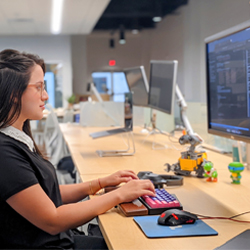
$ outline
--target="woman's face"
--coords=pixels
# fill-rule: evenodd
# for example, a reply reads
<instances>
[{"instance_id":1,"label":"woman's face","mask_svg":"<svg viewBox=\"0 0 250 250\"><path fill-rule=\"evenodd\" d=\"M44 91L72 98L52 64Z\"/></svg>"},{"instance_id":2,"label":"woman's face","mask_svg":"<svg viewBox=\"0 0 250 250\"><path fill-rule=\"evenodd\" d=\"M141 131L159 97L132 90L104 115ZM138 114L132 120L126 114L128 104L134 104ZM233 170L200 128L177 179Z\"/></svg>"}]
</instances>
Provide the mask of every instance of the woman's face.
<instances>
[{"instance_id":1,"label":"woman's face","mask_svg":"<svg viewBox=\"0 0 250 250\"><path fill-rule=\"evenodd\" d=\"M22 108L21 113L19 118L23 119L23 121L28 120L26 119L35 120L39 120L43 118L43 110L45 109L44 104L45 106L45 101L48 100L48 95L46 91L45 89L44 91L44 74L42 69L40 65L35 65L31 73L31 77L28 85L22 96Z\"/></svg>"}]
</instances>

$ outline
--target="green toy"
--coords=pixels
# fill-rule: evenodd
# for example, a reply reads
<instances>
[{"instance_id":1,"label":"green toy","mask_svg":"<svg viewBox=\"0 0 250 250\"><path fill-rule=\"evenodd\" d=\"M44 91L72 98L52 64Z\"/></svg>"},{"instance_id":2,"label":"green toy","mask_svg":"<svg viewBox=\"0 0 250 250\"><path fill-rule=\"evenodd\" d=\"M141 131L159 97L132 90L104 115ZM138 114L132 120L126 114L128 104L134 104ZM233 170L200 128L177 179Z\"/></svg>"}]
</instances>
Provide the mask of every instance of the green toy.
<instances>
[{"instance_id":1,"label":"green toy","mask_svg":"<svg viewBox=\"0 0 250 250\"><path fill-rule=\"evenodd\" d=\"M204 165L203 166L205 173L204 172L204 177L208 177L206 181L211 182L217 182L217 179L218 175L217 170L213 168L213 163L209 161L206 161Z\"/></svg>"},{"instance_id":2,"label":"green toy","mask_svg":"<svg viewBox=\"0 0 250 250\"><path fill-rule=\"evenodd\" d=\"M229 172L230 171L232 173L230 177L231 177L233 185L234 184L240 184L240 182L241 178L242 178L240 173L244 170L244 165L242 163L238 162L233 162L228 165Z\"/></svg>"}]
</instances>

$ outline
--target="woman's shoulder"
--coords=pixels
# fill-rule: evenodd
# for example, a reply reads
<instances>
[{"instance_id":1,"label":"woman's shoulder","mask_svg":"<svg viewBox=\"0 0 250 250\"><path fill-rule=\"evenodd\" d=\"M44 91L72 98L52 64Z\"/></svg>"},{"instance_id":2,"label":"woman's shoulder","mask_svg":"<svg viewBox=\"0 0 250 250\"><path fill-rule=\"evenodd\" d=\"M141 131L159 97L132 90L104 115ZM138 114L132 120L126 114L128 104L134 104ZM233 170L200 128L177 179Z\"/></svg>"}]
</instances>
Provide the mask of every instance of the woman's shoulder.
<instances>
[{"instance_id":1,"label":"woman's shoulder","mask_svg":"<svg viewBox=\"0 0 250 250\"><path fill-rule=\"evenodd\" d=\"M26 148L24 144L20 142L15 140L15 139L0 132L0 156L10 153L19 152L25 150L25 148ZM0 157L1 158L3 157Z\"/></svg>"},{"instance_id":2,"label":"woman's shoulder","mask_svg":"<svg viewBox=\"0 0 250 250\"><path fill-rule=\"evenodd\" d=\"M16 143L15 144L15 139L1 132L0 133L0 145L8 146L9 145L15 145Z\"/></svg>"},{"instance_id":3,"label":"woman's shoulder","mask_svg":"<svg viewBox=\"0 0 250 250\"><path fill-rule=\"evenodd\" d=\"M14 127L10 126L5 128L0 129L0 133L5 135L6 136L7 136L7 141L14 141L19 142L26 145L32 152L34 149L34 143L31 137L26 134L25 132L18 129ZM4 138L6 139L6 137ZM11 140L10 139L11 137Z\"/></svg>"},{"instance_id":4,"label":"woman's shoulder","mask_svg":"<svg viewBox=\"0 0 250 250\"><path fill-rule=\"evenodd\" d=\"M5 135L5 134L0 132L0 146L8 146L14 144L15 144L13 138L12 138L9 136Z\"/></svg>"}]
</instances>

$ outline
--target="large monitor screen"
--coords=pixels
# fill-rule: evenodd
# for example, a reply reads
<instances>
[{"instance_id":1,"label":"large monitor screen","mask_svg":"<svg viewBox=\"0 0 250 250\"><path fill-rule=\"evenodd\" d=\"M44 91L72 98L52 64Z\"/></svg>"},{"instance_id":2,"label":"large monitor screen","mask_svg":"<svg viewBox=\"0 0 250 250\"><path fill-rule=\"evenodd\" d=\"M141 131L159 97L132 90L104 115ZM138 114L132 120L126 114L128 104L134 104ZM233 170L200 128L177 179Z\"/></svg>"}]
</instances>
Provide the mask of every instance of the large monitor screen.
<instances>
[{"instance_id":1,"label":"large monitor screen","mask_svg":"<svg viewBox=\"0 0 250 250\"><path fill-rule=\"evenodd\" d=\"M159 61L151 60L150 63L150 73L149 94L149 98L148 102L149 106L153 108L164 112L168 114L173 114L173 110L175 97L175 89L177 74L177 70L178 62L174 60L172 61Z\"/></svg>"},{"instance_id":2,"label":"large monitor screen","mask_svg":"<svg viewBox=\"0 0 250 250\"><path fill-rule=\"evenodd\" d=\"M141 67L136 67L132 68L124 69L124 71L126 78L128 86L130 90L133 94L133 105L140 106L147 106L148 104L148 92L149 88L147 78L145 73L144 66L139 66Z\"/></svg>"},{"instance_id":3,"label":"large monitor screen","mask_svg":"<svg viewBox=\"0 0 250 250\"><path fill-rule=\"evenodd\" d=\"M239 29L239 28L233 28L213 36L205 40L206 46L207 86L208 121L208 132L214 134L242 141L250 141L250 28Z\"/></svg>"}]
</instances>

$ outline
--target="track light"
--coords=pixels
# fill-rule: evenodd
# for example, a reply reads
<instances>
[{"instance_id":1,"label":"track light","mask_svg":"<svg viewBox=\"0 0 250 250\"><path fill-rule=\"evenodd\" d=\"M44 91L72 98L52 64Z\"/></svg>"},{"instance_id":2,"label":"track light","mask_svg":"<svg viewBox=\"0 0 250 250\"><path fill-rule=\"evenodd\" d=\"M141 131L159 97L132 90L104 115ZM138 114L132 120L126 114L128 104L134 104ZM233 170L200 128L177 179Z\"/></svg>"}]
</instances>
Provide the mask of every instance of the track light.
<instances>
[{"instance_id":1,"label":"track light","mask_svg":"<svg viewBox=\"0 0 250 250\"><path fill-rule=\"evenodd\" d=\"M138 18L133 18L132 23L132 30L131 31L133 35L134 33L134 35L139 33L139 23Z\"/></svg>"},{"instance_id":2,"label":"track light","mask_svg":"<svg viewBox=\"0 0 250 250\"><path fill-rule=\"evenodd\" d=\"M153 18L151 19L155 22L160 22L162 19L162 15L163 17L162 12L162 5L161 1L158 1L158 0L154 2L155 6L155 14Z\"/></svg>"},{"instance_id":3,"label":"track light","mask_svg":"<svg viewBox=\"0 0 250 250\"><path fill-rule=\"evenodd\" d=\"M113 38L112 37L109 41L109 46L110 48L114 48L115 46L115 42Z\"/></svg>"},{"instance_id":4,"label":"track light","mask_svg":"<svg viewBox=\"0 0 250 250\"><path fill-rule=\"evenodd\" d=\"M119 43L121 44L125 44L126 43L125 36L124 28L122 25L120 28L120 38Z\"/></svg>"}]
</instances>

